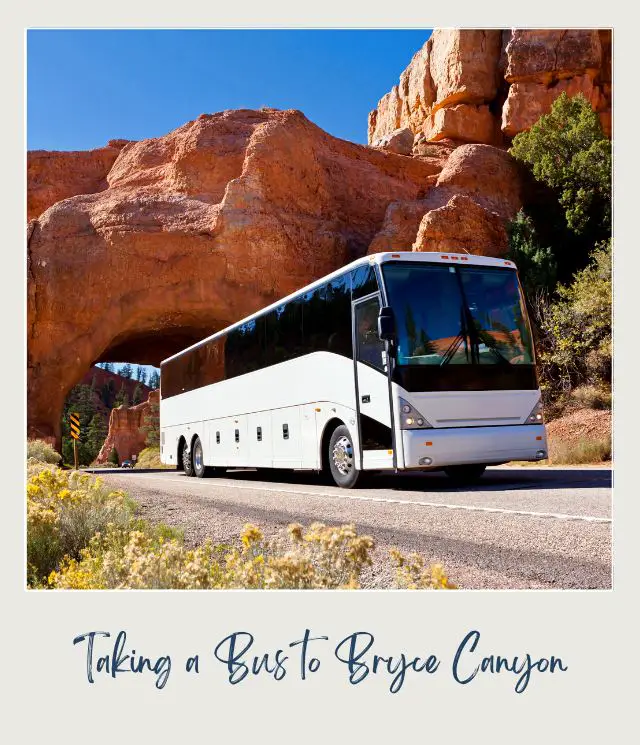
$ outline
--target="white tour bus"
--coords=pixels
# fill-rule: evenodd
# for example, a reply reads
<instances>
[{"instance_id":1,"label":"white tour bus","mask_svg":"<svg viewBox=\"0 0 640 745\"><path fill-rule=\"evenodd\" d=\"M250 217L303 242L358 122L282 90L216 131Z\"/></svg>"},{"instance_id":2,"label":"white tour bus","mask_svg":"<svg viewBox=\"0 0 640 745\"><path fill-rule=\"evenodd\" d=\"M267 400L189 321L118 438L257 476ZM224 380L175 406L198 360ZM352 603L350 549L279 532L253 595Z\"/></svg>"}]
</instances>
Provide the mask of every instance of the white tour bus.
<instances>
[{"instance_id":1,"label":"white tour bus","mask_svg":"<svg viewBox=\"0 0 640 745\"><path fill-rule=\"evenodd\" d=\"M228 468L308 469L329 473L340 487L354 487L363 471L443 470L457 482L477 480L487 466L514 460L533 461L546 458L547 450L531 332L515 265L510 261L471 255L403 252L374 254L358 260L161 362L161 461L198 477L222 472Z\"/></svg>"}]
</instances>

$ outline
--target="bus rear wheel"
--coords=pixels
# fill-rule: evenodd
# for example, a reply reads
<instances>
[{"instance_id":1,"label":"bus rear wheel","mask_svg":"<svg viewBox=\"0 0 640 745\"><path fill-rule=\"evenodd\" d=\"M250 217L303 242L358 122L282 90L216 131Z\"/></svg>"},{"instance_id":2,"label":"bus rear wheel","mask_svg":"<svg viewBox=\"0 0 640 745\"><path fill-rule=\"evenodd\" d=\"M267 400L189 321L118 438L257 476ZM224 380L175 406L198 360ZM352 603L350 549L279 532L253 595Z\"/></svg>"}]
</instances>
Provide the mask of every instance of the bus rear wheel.
<instances>
[{"instance_id":1,"label":"bus rear wheel","mask_svg":"<svg viewBox=\"0 0 640 745\"><path fill-rule=\"evenodd\" d=\"M355 453L350 433L346 426L340 425L334 431L330 439L328 449L327 458L331 475L335 483L342 488L354 488L360 477L361 473L356 467L355 458Z\"/></svg>"},{"instance_id":2,"label":"bus rear wheel","mask_svg":"<svg viewBox=\"0 0 640 745\"><path fill-rule=\"evenodd\" d=\"M476 483L480 478L486 469L486 465L482 464L470 464L466 465L452 466L443 469L452 482L459 485L470 485Z\"/></svg>"},{"instance_id":3,"label":"bus rear wheel","mask_svg":"<svg viewBox=\"0 0 640 745\"><path fill-rule=\"evenodd\" d=\"M185 442L183 449L182 456L182 460L183 470L186 476L193 476L194 474L193 466L190 452L187 444Z\"/></svg>"}]
</instances>

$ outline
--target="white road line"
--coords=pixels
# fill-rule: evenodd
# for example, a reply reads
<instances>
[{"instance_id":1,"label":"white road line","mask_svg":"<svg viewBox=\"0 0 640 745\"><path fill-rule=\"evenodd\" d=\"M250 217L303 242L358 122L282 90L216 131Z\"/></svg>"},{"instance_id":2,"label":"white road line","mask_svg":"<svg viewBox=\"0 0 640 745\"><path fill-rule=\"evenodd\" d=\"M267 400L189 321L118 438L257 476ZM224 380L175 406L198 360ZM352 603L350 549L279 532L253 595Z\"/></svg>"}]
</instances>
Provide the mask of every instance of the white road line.
<instances>
[{"instance_id":1,"label":"white road line","mask_svg":"<svg viewBox=\"0 0 640 745\"><path fill-rule=\"evenodd\" d=\"M551 518L560 520L579 521L598 523L612 523L611 518L582 515L573 515L558 513L552 513L479 506L408 500L360 495L358 494L320 491L309 491L238 484L236 482L217 478L215 483L221 486L243 490L271 492L272 493L319 497L326 497L339 499L420 506L456 510L461 510L543 518ZM139 474L135 478L161 482L166 484L168 480L174 482L180 480L174 477L170 479ZM211 482L204 482L195 479L190 481L189 486L211 487Z\"/></svg>"}]
</instances>

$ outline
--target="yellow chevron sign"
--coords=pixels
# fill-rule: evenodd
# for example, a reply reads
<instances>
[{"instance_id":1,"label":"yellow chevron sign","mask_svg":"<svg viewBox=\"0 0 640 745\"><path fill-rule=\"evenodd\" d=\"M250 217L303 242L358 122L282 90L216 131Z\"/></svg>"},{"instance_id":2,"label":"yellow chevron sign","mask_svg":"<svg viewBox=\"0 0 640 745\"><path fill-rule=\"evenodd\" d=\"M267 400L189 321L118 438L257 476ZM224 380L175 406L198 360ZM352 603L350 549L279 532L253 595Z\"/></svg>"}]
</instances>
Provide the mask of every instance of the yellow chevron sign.
<instances>
[{"instance_id":1,"label":"yellow chevron sign","mask_svg":"<svg viewBox=\"0 0 640 745\"><path fill-rule=\"evenodd\" d=\"M72 438L76 440L80 439L80 421L78 413L69 413L70 429L70 433Z\"/></svg>"}]
</instances>

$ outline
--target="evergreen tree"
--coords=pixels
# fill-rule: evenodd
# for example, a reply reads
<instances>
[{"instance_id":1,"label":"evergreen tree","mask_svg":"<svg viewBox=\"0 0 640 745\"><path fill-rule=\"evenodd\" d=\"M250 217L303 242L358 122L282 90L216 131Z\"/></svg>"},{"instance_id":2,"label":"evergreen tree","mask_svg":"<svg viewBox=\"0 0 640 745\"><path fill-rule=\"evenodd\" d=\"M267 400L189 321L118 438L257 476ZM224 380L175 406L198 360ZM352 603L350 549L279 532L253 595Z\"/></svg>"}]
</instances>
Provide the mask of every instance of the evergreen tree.
<instances>
[{"instance_id":1,"label":"evergreen tree","mask_svg":"<svg viewBox=\"0 0 640 745\"><path fill-rule=\"evenodd\" d=\"M509 242L509 249L508 258L516 263L521 280L527 295L531 300L540 289L550 293L556 284L557 272L557 263L551 247L543 247L540 242L532 220L521 209L508 226Z\"/></svg>"},{"instance_id":2,"label":"evergreen tree","mask_svg":"<svg viewBox=\"0 0 640 745\"><path fill-rule=\"evenodd\" d=\"M106 372L113 373L113 367L112 363L108 362L102 364L103 368Z\"/></svg>"},{"instance_id":3,"label":"evergreen tree","mask_svg":"<svg viewBox=\"0 0 640 745\"><path fill-rule=\"evenodd\" d=\"M141 368L141 370L139 380L142 384L142 385L146 385L147 383L147 372L145 368Z\"/></svg>"},{"instance_id":4,"label":"evergreen tree","mask_svg":"<svg viewBox=\"0 0 640 745\"><path fill-rule=\"evenodd\" d=\"M563 209L567 227L576 234L588 237L588 244L592 246L598 241L608 239L611 229L611 191L612 157L611 143L603 133L598 116L592 109L590 104L582 93L570 98L563 92L553 103L550 113L541 117L529 130L516 135L509 153L528 166L536 180L543 183L553 191Z\"/></svg>"},{"instance_id":5,"label":"evergreen tree","mask_svg":"<svg viewBox=\"0 0 640 745\"><path fill-rule=\"evenodd\" d=\"M74 387L67 396L63 410L62 425L63 447L63 460L67 463L73 463L73 438L71 438L69 417L70 413L78 413L80 422L80 437L78 441L78 456L80 465L89 465L94 458L91 447L88 446L89 426L96 412L93 392L90 386L83 384L79 384Z\"/></svg>"},{"instance_id":6,"label":"evergreen tree","mask_svg":"<svg viewBox=\"0 0 640 745\"><path fill-rule=\"evenodd\" d=\"M121 406L128 407L129 403L129 399L127 391L125 387L124 383L123 383L115 399L114 404L114 408Z\"/></svg>"},{"instance_id":7,"label":"evergreen tree","mask_svg":"<svg viewBox=\"0 0 640 745\"><path fill-rule=\"evenodd\" d=\"M118 453L115 447L113 447L109 456L108 461L110 463L114 465L119 466L120 462Z\"/></svg>"},{"instance_id":8,"label":"evergreen tree","mask_svg":"<svg viewBox=\"0 0 640 745\"><path fill-rule=\"evenodd\" d=\"M160 375L155 369L151 374L148 385L153 390L159 389L160 384Z\"/></svg>"},{"instance_id":9,"label":"evergreen tree","mask_svg":"<svg viewBox=\"0 0 640 745\"><path fill-rule=\"evenodd\" d=\"M160 439L160 428L159 405L155 399L148 400L148 407L143 420L141 430L146 433L145 443L149 447L159 447Z\"/></svg>"},{"instance_id":10,"label":"evergreen tree","mask_svg":"<svg viewBox=\"0 0 640 745\"><path fill-rule=\"evenodd\" d=\"M119 375L127 379L132 379L133 375L132 367L129 362L121 366L118 372Z\"/></svg>"},{"instance_id":11,"label":"evergreen tree","mask_svg":"<svg viewBox=\"0 0 640 745\"><path fill-rule=\"evenodd\" d=\"M94 461L103 445L107 435L107 425L104 418L100 413L96 413L91 420L88 428L86 446L87 454L90 458L89 463Z\"/></svg>"},{"instance_id":12,"label":"evergreen tree","mask_svg":"<svg viewBox=\"0 0 640 745\"><path fill-rule=\"evenodd\" d=\"M133 405L136 405L142 402L142 387L139 382L135 387L133 395L132 400Z\"/></svg>"}]
</instances>

